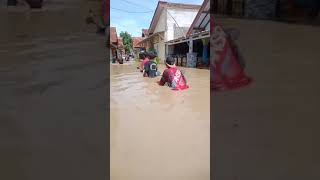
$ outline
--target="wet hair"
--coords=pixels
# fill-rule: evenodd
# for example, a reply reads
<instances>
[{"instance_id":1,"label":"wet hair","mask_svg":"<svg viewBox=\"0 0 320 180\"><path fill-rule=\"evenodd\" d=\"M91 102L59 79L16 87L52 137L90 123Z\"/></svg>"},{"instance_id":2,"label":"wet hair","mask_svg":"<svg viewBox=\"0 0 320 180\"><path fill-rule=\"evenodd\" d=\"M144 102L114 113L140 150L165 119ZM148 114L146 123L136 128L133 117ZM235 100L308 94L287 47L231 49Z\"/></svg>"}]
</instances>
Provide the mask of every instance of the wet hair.
<instances>
[{"instance_id":1,"label":"wet hair","mask_svg":"<svg viewBox=\"0 0 320 180\"><path fill-rule=\"evenodd\" d=\"M149 59L153 59L157 56L153 53L151 52L146 52L146 57L148 57Z\"/></svg>"},{"instance_id":2,"label":"wet hair","mask_svg":"<svg viewBox=\"0 0 320 180\"><path fill-rule=\"evenodd\" d=\"M150 54L147 52L145 52L145 57L150 58Z\"/></svg>"},{"instance_id":3,"label":"wet hair","mask_svg":"<svg viewBox=\"0 0 320 180\"><path fill-rule=\"evenodd\" d=\"M166 63L170 65L174 65L175 63L175 59L172 57L167 57L166 59Z\"/></svg>"},{"instance_id":4,"label":"wet hair","mask_svg":"<svg viewBox=\"0 0 320 180\"><path fill-rule=\"evenodd\" d=\"M139 55L140 60L141 59L145 59L146 55L144 52L141 52Z\"/></svg>"}]
</instances>

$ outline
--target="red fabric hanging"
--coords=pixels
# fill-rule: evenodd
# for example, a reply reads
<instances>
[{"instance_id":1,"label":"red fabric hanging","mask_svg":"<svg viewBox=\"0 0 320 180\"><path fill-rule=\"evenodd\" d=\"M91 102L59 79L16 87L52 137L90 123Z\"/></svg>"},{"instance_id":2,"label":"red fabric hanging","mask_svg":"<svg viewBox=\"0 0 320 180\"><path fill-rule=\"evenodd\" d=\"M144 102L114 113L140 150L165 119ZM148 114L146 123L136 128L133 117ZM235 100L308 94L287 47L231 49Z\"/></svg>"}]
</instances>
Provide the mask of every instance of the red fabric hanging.
<instances>
[{"instance_id":1,"label":"red fabric hanging","mask_svg":"<svg viewBox=\"0 0 320 180\"><path fill-rule=\"evenodd\" d=\"M214 20L215 19L211 18L211 28L210 26L211 36L210 45L212 54L211 59L211 80L210 84L211 90L215 91L230 90L240 88L249 85L252 81L252 79L246 75L239 63L238 55L237 51L233 45L232 47L232 41L224 31L222 26L215 24Z\"/></svg>"}]
</instances>

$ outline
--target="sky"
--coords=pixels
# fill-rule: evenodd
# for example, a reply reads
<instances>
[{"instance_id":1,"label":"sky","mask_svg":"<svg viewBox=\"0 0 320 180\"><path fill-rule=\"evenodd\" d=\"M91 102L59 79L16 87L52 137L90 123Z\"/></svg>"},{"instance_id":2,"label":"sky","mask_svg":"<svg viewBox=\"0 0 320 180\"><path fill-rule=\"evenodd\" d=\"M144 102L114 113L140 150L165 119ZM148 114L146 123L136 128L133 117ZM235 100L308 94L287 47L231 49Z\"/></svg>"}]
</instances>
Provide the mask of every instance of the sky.
<instances>
[{"instance_id":1,"label":"sky","mask_svg":"<svg viewBox=\"0 0 320 180\"><path fill-rule=\"evenodd\" d=\"M148 29L150 25L154 12L158 2L158 0L110 0L110 22L112 27L116 27L118 35L119 35L121 31L126 31L134 37L141 37L142 29ZM204 0L167 0L167 2L179 3L192 4L201 5Z\"/></svg>"}]
</instances>

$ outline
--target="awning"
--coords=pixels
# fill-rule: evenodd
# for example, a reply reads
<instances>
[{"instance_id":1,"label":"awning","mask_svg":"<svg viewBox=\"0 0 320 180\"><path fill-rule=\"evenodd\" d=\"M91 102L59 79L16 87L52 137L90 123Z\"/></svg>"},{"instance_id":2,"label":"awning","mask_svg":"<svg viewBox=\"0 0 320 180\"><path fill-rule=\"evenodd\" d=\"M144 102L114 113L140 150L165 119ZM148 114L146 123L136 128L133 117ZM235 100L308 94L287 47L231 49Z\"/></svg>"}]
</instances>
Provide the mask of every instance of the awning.
<instances>
[{"instance_id":1,"label":"awning","mask_svg":"<svg viewBox=\"0 0 320 180\"><path fill-rule=\"evenodd\" d=\"M210 0L205 0L202 5L199 11L189 29L187 33L187 37L188 36L197 31L200 31L209 30L210 26Z\"/></svg>"},{"instance_id":2,"label":"awning","mask_svg":"<svg viewBox=\"0 0 320 180\"><path fill-rule=\"evenodd\" d=\"M176 39L165 42L165 44L170 45L178 44L180 43L187 42L191 40L195 40L199 39L210 38L210 31L208 30L204 31L203 31L196 33L191 34L189 37L183 37Z\"/></svg>"},{"instance_id":3,"label":"awning","mask_svg":"<svg viewBox=\"0 0 320 180\"><path fill-rule=\"evenodd\" d=\"M164 31L159 32L155 33L144 39L140 42L137 44L140 44L156 36L157 35L161 35L159 34L164 33ZM162 35L161 38L163 38Z\"/></svg>"}]
</instances>

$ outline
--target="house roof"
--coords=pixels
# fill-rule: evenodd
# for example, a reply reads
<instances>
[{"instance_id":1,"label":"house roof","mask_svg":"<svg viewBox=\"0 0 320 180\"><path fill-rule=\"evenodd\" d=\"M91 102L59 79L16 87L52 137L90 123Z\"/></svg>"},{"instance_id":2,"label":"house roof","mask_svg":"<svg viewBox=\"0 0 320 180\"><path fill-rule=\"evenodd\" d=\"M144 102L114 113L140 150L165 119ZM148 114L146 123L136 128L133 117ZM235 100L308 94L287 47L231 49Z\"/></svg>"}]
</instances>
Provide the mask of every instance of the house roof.
<instances>
[{"instance_id":1,"label":"house roof","mask_svg":"<svg viewBox=\"0 0 320 180\"><path fill-rule=\"evenodd\" d=\"M117 43L118 41L117 33L116 28L117 27L110 27L110 43Z\"/></svg>"},{"instance_id":2,"label":"house roof","mask_svg":"<svg viewBox=\"0 0 320 180\"><path fill-rule=\"evenodd\" d=\"M203 31L210 27L210 0L204 0L204 1L199 11L189 29L187 33L187 37L188 36L192 35L190 34L198 31Z\"/></svg>"},{"instance_id":3,"label":"house roof","mask_svg":"<svg viewBox=\"0 0 320 180\"><path fill-rule=\"evenodd\" d=\"M150 24L149 31L149 35L150 33L152 34L154 30L162 12L164 8L171 8L188 9L196 9L196 10L200 9L201 6L200 5L188 4L176 3L172 3L161 1L159 1L155 11L152 19Z\"/></svg>"},{"instance_id":4,"label":"house roof","mask_svg":"<svg viewBox=\"0 0 320 180\"><path fill-rule=\"evenodd\" d=\"M140 42L144 39L141 37L133 37L133 45L134 49L136 47L141 47L141 46Z\"/></svg>"}]
</instances>

